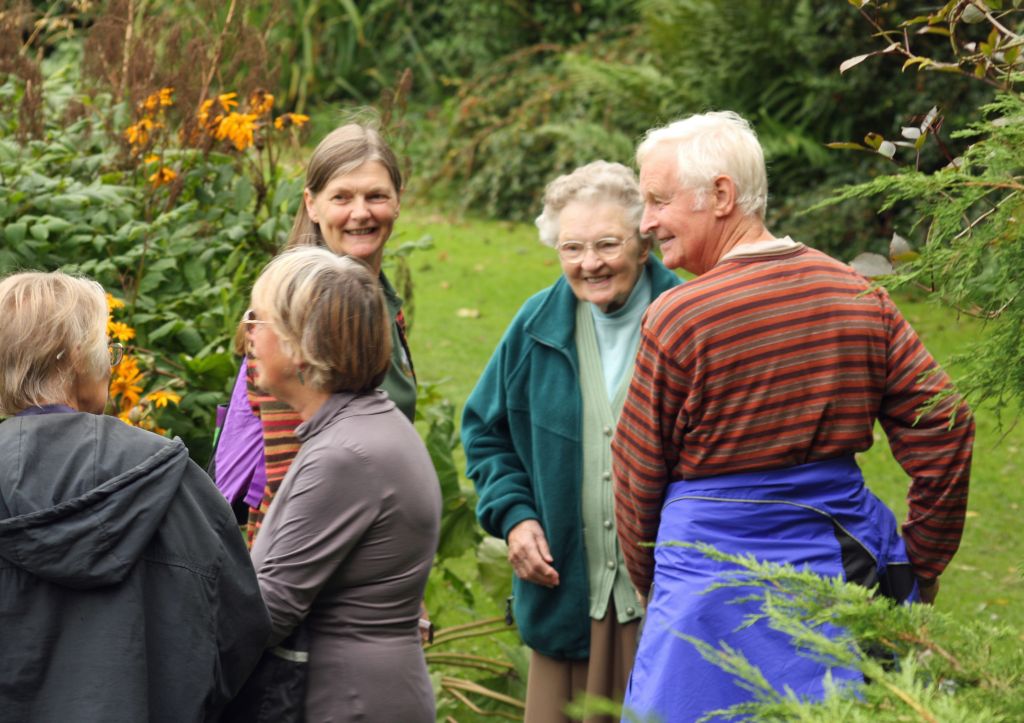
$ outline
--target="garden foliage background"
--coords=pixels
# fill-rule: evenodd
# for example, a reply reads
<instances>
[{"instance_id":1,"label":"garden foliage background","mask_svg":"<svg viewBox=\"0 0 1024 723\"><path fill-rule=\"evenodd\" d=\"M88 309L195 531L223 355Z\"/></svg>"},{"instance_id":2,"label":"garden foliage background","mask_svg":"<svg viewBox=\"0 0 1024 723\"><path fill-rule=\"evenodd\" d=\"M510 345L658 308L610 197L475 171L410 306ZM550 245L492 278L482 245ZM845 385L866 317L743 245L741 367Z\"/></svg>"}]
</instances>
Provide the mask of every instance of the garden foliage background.
<instances>
[{"instance_id":1,"label":"garden foliage background","mask_svg":"<svg viewBox=\"0 0 1024 723\"><path fill-rule=\"evenodd\" d=\"M891 286L902 285L901 305L979 408L979 445L968 537L939 604L961 618L978 617L977 627L957 627L938 611L885 613L905 637L892 643L915 662L875 689L883 694L840 703L844 716L951 719L960 714L1023 717L1020 653L1024 603L1016 519L1022 499L1016 457L1024 438L1015 425L1024 383L1020 169L1024 160L1020 1L1009 0L929 2L853 0L594 0L590 2L362 0L136 0L31 2L3 0L0 9L0 270L57 268L98 278L111 295L110 332L132 350L115 372L111 410L128 422L184 438L197 461L206 464L215 405L225 400L237 364L233 338L255 274L283 243L301 194L301 161L315 141L356 107L372 106L407 164L406 209L386 261L406 298L421 386L420 424L442 481L445 503L442 547L427 596L443 631L429 652L441 718L518 717L527 655L503 617L509 574L500 542L481 539L457 443L458 409L518 304L558 275L558 265L521 222L536 214L543 185L555 175L599 157L631 164L636 140L649 127L697 110L731 108L753 120L768 154L772 194L769 225L846 260L873 262ZM906 480L878 444L862 461L883 500L901 510ZM852 609L869 621L879 606L815 588L816 613ZM763 716L799 716L784 702L767 700ZM879 626L849 624L853 632L877 645ZM775 570L765 580L791 579Z\"/></svg>"}]
</instances>

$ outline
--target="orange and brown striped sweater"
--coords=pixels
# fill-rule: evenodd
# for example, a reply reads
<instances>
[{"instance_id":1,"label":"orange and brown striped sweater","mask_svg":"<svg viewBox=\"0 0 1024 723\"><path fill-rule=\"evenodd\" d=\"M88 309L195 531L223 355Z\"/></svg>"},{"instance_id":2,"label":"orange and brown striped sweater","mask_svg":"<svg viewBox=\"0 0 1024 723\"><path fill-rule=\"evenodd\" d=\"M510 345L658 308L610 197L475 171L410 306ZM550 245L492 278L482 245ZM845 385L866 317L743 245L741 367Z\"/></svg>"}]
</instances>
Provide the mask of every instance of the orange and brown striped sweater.
<instances>
[{"instance_id":1,"label":"orange and brown striped sweater","mask_svg":"<svg viewBox=\"0 0 1024 723\"><path fill-rule=\"evenodd\" d=\"M883 289L875 289L850 267L800 244L781 252L735 256L722 261L704 275L660 296L650 307L644 321L635 371L612 446L619 537L632 581L645 594L653 578L653 550L643 544L655 541L665 489L670 482L755 470L776 469L865 451L872 445L874 421L879 420L896 459L911 478L908 517L902 531L915 573L928 580L941 573L959 546L965 516L974 431L972 414L955 393L930 410L923 409L939 392L952 392L952 385Z\"/></svg>"}]
</instances>

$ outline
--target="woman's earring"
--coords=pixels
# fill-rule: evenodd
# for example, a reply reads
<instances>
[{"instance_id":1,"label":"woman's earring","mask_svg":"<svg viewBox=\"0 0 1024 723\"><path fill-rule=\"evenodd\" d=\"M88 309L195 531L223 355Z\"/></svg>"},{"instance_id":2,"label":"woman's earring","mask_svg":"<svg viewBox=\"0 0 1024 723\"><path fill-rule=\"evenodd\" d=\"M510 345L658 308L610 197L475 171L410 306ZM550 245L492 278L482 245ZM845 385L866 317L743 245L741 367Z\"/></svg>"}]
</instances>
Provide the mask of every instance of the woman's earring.
<instances>
[{"instance_id":1,"label":"woman's earring","mask_svg":"<svg viewBox=\"0 0 1024 723\"><path fill-rule=\"evenodd\" d=\"M304 385L304 379L303 370L300 366L297 371L297 377L300 384L300 385Z\"/></svg>"}]
</instances>

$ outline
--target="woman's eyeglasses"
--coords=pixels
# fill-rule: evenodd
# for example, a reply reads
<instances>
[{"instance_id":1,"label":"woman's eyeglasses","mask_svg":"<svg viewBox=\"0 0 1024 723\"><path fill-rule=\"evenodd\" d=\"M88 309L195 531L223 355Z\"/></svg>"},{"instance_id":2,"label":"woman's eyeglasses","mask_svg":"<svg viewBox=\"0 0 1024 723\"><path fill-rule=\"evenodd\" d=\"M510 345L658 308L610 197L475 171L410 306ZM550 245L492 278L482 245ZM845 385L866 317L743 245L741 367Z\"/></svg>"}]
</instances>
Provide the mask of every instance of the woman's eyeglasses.
<instances>
[{"instance_id":1,"label":"woman's eyeglasses","mask_svg":"<svg viewBox=\"0 0 1024 723\"><path fill-rule=\"evenodd\" d=\"M108 344L108 348L110 363L112 367L117 366L122 360L124 356L125 350L124 346L119 342L113 342Z\"/></svg>"},{"instance_id":2,"label":"woman's eyeglasses","mask_svg":"<svg viewBox=\"0 0 1024 723\"><path fill-rule=\"evenodd\" d=\"M592 249L599 258L605 261L612 261L621 255L625 245L633 236L624 239L619 239L615 237L606 237L590 242L570 240L559 243L556 248L561 259L567 262L574 263L582 261L588 248Z\"/></svg>"},{"instance_id":3,"label":"woman's eyeglasses","mask_svg":"<svg viewBox=\"0 0 1024 723\"><path fill-rule=\"evenodd\" d=\"M260 320L256 318L255 311L250 308L244 312L241 322L246 325L255 324L271 324L272 322L265 320Z\"/></svg>"}]
</instances>

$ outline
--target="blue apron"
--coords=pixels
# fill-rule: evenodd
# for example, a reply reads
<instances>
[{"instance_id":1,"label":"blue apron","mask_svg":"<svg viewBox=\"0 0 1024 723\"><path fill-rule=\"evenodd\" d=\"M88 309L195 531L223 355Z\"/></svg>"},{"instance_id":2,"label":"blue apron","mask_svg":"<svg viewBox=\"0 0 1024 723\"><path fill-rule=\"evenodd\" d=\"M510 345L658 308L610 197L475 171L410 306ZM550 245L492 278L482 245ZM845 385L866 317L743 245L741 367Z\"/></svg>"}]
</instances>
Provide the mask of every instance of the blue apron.
<instances>
[{"instance_id":1,"label":"blue apron","mask_svg":"<svg viewBox=\"0 0 1024 723\"><path fill-rule=\"evenodd\" d=\"M783 563L868 586L878 585L881 593L902 601L917 600L917 587L893 513L865 487L862 474L851 456L785 468L671 483L666 492L655 551L654 584L625 701L626 710L641 717L653 716L669 723L695 721L707 712L754 699L751 693L738 686L734 677L703 659L695 646L673 633L687 634L719 648L722 641L743 652L780 694L788 687L799 696L819 700L825 695L824 681L827 671L837 685L862 680L857 670L831 669L797 652L787 635L769 628L764 620L740 630L746 616L759 611L759 601L729 604L734 599L757 591L746 586L703 592L723 571L737 569L734 564L714 561L689 548L661 545L672 541L709 543L725 553L754 555L760 560Z\"/></svg>"}]
</instances>

